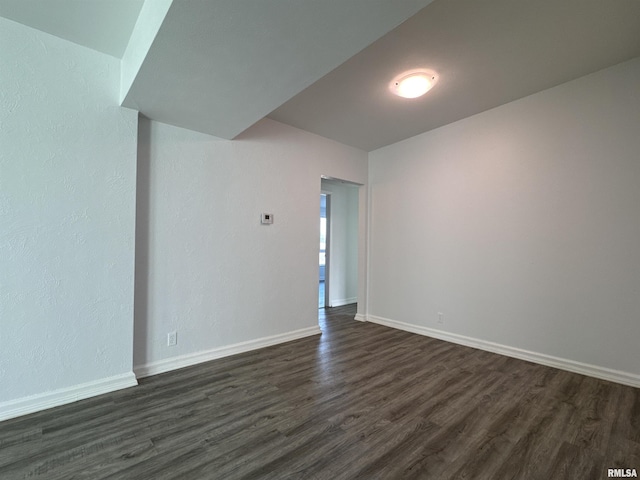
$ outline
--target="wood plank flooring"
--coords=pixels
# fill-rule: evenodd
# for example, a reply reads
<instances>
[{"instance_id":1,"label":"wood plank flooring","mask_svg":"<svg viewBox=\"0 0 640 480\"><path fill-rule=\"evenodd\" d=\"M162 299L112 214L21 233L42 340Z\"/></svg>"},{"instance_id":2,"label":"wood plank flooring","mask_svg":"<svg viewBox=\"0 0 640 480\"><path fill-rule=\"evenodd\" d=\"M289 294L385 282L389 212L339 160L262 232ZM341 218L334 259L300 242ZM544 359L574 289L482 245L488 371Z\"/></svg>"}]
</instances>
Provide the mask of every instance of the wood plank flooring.
<instances>
[{"instance_id":1,"label":"wood plank flooring","mask_svg":"<svg viewBox=\"0 0 640 480\"><path fill-rule=\"evenodd\" d=\"M52 480L85 479L183 479L581 479L607 479L607 468L640 468L640 390L371 324L352 321L355 309L349 306L321 311L322 335L242 354L141 380L140 386L0 423L0 480L31 478Z\"/></svg>"}]
</instances>

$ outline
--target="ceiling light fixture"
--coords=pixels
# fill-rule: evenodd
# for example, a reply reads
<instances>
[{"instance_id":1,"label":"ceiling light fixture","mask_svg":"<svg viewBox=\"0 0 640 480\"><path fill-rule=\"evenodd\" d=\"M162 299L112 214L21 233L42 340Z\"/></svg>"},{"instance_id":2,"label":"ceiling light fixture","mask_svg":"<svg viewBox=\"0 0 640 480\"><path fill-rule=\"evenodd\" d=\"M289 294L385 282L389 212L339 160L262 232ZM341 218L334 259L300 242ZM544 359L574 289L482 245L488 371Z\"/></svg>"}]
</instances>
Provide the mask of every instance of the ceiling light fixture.
<instances>
[{"instance_id":1,"label":"ceiling light fixture","mask_svg":"<svg viewBox=\"0 0 640 480\"><path fill-rule=\"evenodd\" d=\"M416 98L422 96L432 88L438 82L438 76L435 71L426 69L414 69L403 73L397 76L390 82L389 87L392 93L401 97L408 98Z\"/></svg>"}]
</instances>

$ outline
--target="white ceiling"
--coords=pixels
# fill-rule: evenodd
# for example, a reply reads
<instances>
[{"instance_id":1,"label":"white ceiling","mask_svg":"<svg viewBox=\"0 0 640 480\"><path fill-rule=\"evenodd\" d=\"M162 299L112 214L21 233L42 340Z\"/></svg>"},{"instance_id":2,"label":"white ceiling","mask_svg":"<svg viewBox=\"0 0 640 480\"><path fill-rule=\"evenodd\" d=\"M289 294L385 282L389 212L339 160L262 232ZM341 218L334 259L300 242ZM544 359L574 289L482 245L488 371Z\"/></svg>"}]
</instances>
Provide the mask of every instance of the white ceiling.
<instances>
[{"instance_id":1,"label":"white ceiling","mask_svg":"<svg viewBox=\"0 0 640 480\"><path fill-rule=\"evenodd\" d=\"M134 107L150 118L224 138L232 138L268 114L273 119L368 151L500 105L640 55L640 0L435 0L270 0L174 0L145 56L129 90L123 93L124 105ZM0 0L0 15L121 59L144 0ZM390 96L386 84L401 71L418 67L434 68L441 75L437 86L422 99L408 100Z\"/></svg>"},{"instance_id":2,"label":"white ceiling","mask_svg":"<svg viewBox=\"0 0 640 480\"><path fill-rule=\"evenodd\" d=\"M112 56L122 58L144 0L0 0L0 16L4 17Z\"/></svg>"},{"instance_id":3,"label":"white ceiling","mask_svg":"<svg viewBox=\"0 0 640 480\"><path fill-rule=\"evenodd\" d=\"M135 108L152 119L229 139L233 138L285 102L428 4L431 0L201 0L174 0L124 101L124 105Z\"/></svg>"},{"instance_id":4,"label":"white ceiling","mask_svg":"<svg viewBox=\"0 0 640 480\"><path fill-rule=\"evenodd\" d=\"M640 0L437 0L420 12L271 113L269 118L369 151L478 113L640 55ZM434 68L440 75L437 85L422 98L410 100L392 96L386 87L392 78L403 71L418 67Z\"/></svg>"}]
</instances>

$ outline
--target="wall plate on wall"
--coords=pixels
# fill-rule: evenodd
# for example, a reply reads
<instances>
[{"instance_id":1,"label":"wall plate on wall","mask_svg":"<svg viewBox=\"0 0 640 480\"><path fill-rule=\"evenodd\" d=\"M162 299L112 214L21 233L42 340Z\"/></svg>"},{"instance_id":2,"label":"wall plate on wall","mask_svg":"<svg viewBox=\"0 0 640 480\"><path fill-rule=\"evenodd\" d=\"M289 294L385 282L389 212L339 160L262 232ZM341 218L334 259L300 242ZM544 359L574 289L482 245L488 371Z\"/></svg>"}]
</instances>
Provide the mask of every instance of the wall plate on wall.
<instances>
[{"instance_id":1,"label":"wall plate on wall","mask_svg":"<svg viewBox=\"0 0 640 480\"><path fill-rule=\"evenodd\" d=\"M264 224L273 224L273 214L269 213L262 213L261 216L261 223Z\"/></svg>"}]
</instances>

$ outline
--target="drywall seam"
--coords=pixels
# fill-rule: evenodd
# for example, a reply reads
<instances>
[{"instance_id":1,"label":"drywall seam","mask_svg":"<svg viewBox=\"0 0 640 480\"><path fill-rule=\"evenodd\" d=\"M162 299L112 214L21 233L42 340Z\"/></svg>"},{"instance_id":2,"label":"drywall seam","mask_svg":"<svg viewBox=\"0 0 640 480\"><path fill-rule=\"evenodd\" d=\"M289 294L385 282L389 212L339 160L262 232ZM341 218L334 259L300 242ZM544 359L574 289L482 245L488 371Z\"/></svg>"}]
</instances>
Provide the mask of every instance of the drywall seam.
<instances>
[{"instance_id":1,"label":"drywall seam","mask_svg":"<svg viewBox=\"0 0 640 480\"><path fill-rule=\"evenodd\" d=\"M405 331L449 342L527 361L596 378L634 387L640 387L640 375L579 362L526 350L516 348L496 343L421 326L402 322L378 316L370 315L365 318L370 322Z\"/></svg>"},{"instance_id":2,"label":"drywall seam","mask_svg":"<svg viewBox=\"0 0 640 480\"><path fill-rule=\"evenodd\" d=\"M0 421L2 421L24 415L59 406L96 396L134 386L138 384L133 371L129 373L118 375L65 388L0 403Z\"/></svg>"},{"instance_id":3,"label":"drywall seam","mask_svg":"<svg viewBox=\"0 0 640 480\"><path fill-rule=\"evenodd\" d=\"M137 378L142 378L167 372L190 366L225 357L295 340L314 335L321 334L321 330L318 326L314 326L285 333L261 338L203 351L179 356L134 367L134 371Z\"/></svg>"}]
</instances>

